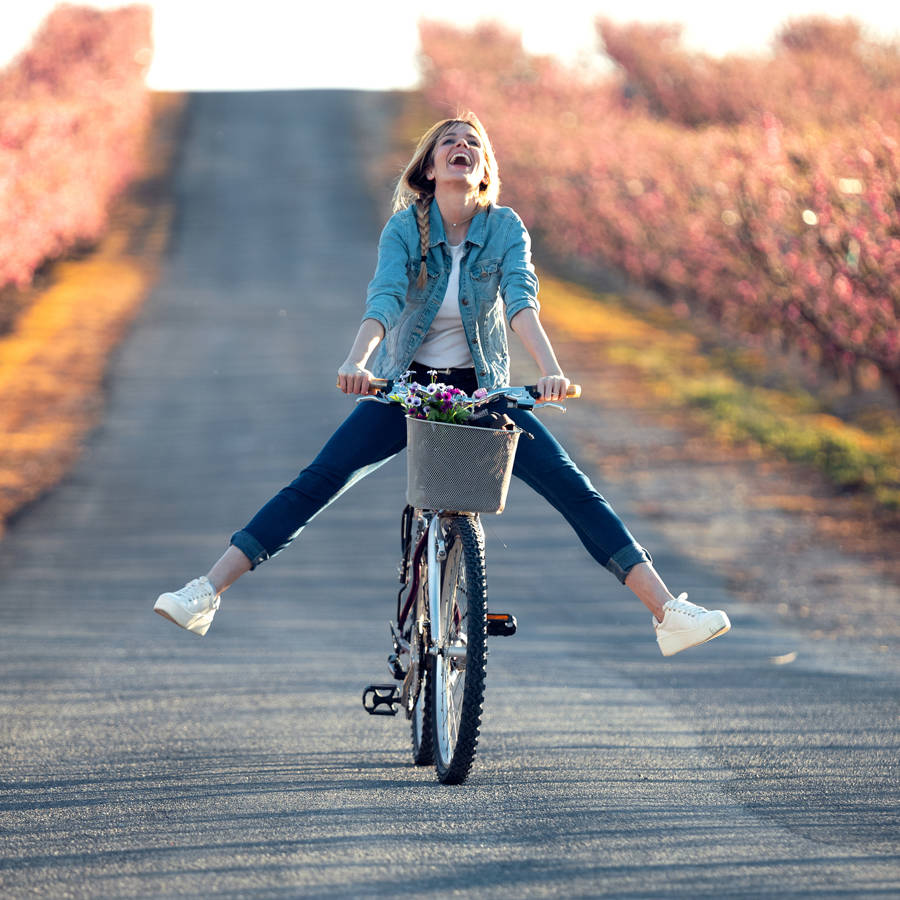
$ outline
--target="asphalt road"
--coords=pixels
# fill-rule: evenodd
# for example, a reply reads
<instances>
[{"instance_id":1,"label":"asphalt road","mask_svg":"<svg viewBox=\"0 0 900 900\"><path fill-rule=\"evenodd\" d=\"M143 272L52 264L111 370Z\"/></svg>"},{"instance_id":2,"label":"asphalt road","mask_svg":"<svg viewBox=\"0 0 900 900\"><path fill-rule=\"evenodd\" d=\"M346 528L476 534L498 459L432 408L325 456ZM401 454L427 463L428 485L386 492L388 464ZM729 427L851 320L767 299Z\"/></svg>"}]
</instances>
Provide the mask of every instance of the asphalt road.
<instances>
[{"instance_id":1,"label":"asphalt road","mask_svg":"<svg viewBox=\"0 0 900 900\"><path fill-rule=\"evenodd\" d=\"M404 479L403 459L395 460L324 512L293 547L230 590L207 638L192 637L151 612L155 595L203 572L252 513L314 453L352 404L334 390L334 371L356 329L388 198L373 201L365 186L366 163L379 151L389 98L376 94L306 93L195 95L177 178L179 217L167 269L112 366L106 417L69 480L18 519L0 545L0 650L2 730L0 893L3 897L381 897L401 895L485 897L900 897L898 842L898 668L894 654L873 654L851 644L814 642L731 597L721 573L674 550L650 520L627 517L670 583L700 603L728 608L735 626L729 636L665 661L656 650L648 614L610 575L597 569L557 515L516 484L506 513L486 521L492 607L512 609L521 624L516 638L492 642L485 719L477 764L464 787L442 788L429 770L410 766L406 721L368 718L359 704L363 684L384 679ZM588 402L552 422L564 440L586 428L615 435L616 421ZM620 509L631 505L614 483L600 486Z\"/></svg>"}]
</instances>

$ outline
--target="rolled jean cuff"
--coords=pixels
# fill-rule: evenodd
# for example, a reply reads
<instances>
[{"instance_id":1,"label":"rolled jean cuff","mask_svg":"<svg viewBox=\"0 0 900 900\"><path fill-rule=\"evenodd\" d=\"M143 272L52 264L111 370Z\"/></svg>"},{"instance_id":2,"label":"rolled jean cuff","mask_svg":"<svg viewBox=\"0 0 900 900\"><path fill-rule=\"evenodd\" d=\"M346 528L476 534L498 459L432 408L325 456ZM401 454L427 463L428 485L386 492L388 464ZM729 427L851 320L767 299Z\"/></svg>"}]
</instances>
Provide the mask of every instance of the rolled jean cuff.
<instances>
[{"instance_id":1,"label":"rolled jean cuff","mask_svg":"<svg viewBox=\"0 0 900 900\"><path fill-rule=\"evenodd\" d=\"M250 561L251 565L251 571L255 569L260 563L270 559L270 554L248 531L242 530L231 536L230 543L244 553Z\"/></svg>"},{"instance_id":2,"label":"rolled jean cuff","mask_svg":"<svg viewBox=\"0 0 900 900\"><path fill-rule=\"evenodd\" d=\"M623 585L628 574L633 567L641 563L649 563L653 561L648 551L636 544L632 544L625 547L615 553L609 560L606 567Z\"/></svg>"}]
</instances>

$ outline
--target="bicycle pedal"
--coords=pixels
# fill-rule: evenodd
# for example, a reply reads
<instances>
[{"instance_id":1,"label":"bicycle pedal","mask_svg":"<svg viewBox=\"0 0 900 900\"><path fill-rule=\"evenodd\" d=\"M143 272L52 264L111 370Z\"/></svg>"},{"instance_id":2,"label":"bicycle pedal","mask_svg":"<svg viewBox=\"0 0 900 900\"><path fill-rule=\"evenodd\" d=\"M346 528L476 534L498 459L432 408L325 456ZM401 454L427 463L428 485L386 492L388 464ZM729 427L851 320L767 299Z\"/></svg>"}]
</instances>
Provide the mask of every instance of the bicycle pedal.
<instances>
[{"instance_id":1,"label":"bicycle pedal","mask_svg":"<svg viewBox=\"0 0 900 900\"><path fill-rule=\"evenodd\" d=\"M517 629L517 623L516 618L512 614L500 613L492 613L488 612L486 616L487 622L487 634L490 636L510 636L515 634Z\"/></svg>"},{"instance_id":2,"label":"bicycle pedal","mask_svg":"<svg viewBox=\"0 0 900 900\"><path fill-rule=\"evenodd\" d=\"M392 716L397 714L396 706L400 703L400 691L398 686L394 684L374 684L366 687L363 692L362 699L364 709L371 715Z\"/></svg>"}]
</instances>

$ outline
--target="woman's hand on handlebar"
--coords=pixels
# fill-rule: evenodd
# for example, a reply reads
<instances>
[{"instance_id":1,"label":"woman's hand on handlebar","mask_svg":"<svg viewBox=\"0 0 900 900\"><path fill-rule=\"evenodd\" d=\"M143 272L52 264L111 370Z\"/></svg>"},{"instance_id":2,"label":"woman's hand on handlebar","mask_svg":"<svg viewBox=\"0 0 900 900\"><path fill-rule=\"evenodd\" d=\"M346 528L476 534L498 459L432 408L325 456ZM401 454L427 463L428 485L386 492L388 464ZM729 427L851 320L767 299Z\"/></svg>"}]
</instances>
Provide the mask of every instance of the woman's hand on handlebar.
<instances>
[{"instance_id":1,"label":"woman's hand on handlebar","mask_svg":"<svg viewBox=\"0 0 900 900\"><path fill-rule=\"evenodd\" d=\"M370 380L374 377L370 371L354 363L344 362L338 371L337 387L346 394L354 394L365 395L369 393Z\"/></svg>"},{"instance_id":2,"label":"woman's hand on handlebar","mask_svg":"<svg viewBox=\"0 0 900 900\"><path fill-rule=\"evenodd\" d=\"M569 379L561 374L554 374L541 377L537 382L536 386L540 394L539 400L560 402L565 400L567 395L567 391L571 383Z\"/></svg>"}]
</instances>

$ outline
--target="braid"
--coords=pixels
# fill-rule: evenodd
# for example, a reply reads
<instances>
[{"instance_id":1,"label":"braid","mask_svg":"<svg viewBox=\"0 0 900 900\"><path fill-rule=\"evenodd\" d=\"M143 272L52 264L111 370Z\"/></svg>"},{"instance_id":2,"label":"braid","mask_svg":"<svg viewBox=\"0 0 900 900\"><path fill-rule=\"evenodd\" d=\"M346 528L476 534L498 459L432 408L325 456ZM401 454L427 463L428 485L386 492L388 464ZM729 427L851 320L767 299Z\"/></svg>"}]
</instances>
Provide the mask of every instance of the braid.
<instances>
[{"instance_id":1,"label":"braid","mask_svg":"<svg viewBox=\"0 0 900 900\"><path fill-rule=\"evenodd\" d=\"M420 240L421 260L417 281L417 285L421 290L427 285L427 270L426 259L430 243L430 206L433 199L433 193L418 199L415 204L415 212Z\"/></svg>"}]
</instances>

